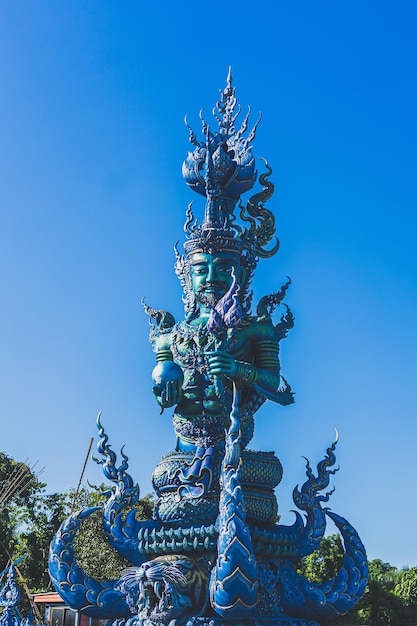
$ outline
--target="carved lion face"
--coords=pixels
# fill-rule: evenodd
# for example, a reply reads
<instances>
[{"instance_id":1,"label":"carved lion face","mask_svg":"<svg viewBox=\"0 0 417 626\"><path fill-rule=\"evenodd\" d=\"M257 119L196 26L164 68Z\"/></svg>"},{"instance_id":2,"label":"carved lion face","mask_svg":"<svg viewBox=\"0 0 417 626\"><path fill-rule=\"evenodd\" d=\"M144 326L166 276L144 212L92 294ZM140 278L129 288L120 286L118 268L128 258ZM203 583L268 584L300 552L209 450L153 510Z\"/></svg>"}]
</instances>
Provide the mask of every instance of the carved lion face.
<instances>
[{"instance_id":1,"label":"carved lion face","mask_svg":"<svg viewBox=\"0 0 417 626\"><path fill-rule=\"evenodd\" d=\"M137 616L151 625L158 626L168 624L171 620L176 619L188 613L203 612L208 600L208 568L201 560L189 558L181 555L166 555L147 562L138 567L129 568L122 573L121 587L128 597L130 605L136 605Z\"/></svg>"}]
</instances>

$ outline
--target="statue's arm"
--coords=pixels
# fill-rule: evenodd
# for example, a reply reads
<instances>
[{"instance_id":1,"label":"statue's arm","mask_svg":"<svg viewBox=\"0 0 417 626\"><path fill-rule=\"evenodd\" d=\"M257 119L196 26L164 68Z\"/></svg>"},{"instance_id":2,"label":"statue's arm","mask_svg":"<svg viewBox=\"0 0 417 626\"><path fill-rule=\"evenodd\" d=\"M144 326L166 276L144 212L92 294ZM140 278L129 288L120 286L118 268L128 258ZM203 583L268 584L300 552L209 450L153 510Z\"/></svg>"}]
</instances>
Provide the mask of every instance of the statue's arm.
<instances>
[{"instance_id":1,"label":"statue's arm","mask_svg":"<svg viewBox=\"0 0 417 626\"><path fill-rule=\"evenodd\" d=\"M157 364L152 372L153 384L152 390L156 400L161 408L161 413L164 409L177 405L180 401L183 394L182 387L183 375L180 367L173 361L173 357L171 349L171 331L166 331L153 336L152 345L156 355Z\"/></svg>"},{"instance_id":2,"label":"statue's arm","mask_svg":"<svg viewBox=\"0 0 417 626\"><path fill-rule=\"evenodd\" d=\"M240 342L233 356L230 352L218 350L207 355L210 373L214 375L222 375L226 376L243 387L250 387L256 384L259 388L271 391L275 390L279 387L280 377L279 350L272 323L268 322L253 322L250 327L242 332Z\"/></svg>"}]
</instances>

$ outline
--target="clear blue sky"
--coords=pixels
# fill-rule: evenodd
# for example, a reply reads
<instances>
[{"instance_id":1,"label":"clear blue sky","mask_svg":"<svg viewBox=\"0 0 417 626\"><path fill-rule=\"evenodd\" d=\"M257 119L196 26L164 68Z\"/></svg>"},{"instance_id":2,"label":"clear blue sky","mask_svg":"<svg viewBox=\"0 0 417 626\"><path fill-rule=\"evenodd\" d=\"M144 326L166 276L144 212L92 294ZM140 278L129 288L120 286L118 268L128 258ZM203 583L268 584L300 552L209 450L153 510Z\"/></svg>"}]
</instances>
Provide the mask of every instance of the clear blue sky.
<instances>
[{"instance_id":1,"label":"clear blue sky","mask_svg":"<svg viewBox=\"0 0 417 626\"><path fill-rule=\"evenodd\" d=\"M18 459L38 460L50 492L76 487L99 409L116 452L125 443L131 470L144 494L150 491L150 476L157 461L175 445L169 414L160 415L151 393L152 352L148 340L148 323L139 303L143 295L151 305L182 315L181 291L173 270L173 243L182 236L185 209L194 194L182 183L181 163L189 147L183 116L198 130L200 107L209 115L231 63L240 103L264 114L255 145L255 154L270 159L277 191L269 206L276 211L281 250L275 258L260 262L254 284L257 298L278 288L289 274L293 282L287 298L297 322L282 350L283 372L297 394L294 407L265 406L258 414L253 449L275 449L284 466L284 479L277 491L283 523L292 523L291 489L305 479L303 455L316 465L338 429L340 471L334 478L333 509L350 520L362 536L370 558L380 558L397 566L417 564L416 499L417 392L416 377L417 330L416 173L416 3L310 0L251 2L149 2L5 0L0 2L0 377L1 449ZM97 467L89 461L86 474L94 483L102 480Z\"/></svg>"}]
</instances>

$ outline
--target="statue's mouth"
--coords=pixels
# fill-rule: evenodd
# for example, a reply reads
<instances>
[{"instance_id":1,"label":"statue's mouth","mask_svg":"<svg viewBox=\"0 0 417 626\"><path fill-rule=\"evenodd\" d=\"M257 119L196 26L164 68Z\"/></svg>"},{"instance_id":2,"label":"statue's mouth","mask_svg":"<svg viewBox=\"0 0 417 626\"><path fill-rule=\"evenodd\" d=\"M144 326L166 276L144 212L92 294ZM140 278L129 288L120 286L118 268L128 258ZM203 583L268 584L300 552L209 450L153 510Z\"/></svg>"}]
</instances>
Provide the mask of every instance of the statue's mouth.
<instances>
[{"instance_id":1,"label":"statue's mouth","mask_svg":"<svg viewBox=\"0 0 417 626\"><path fill-rule=\"evenodd\" d=\"M138 607L140 608L139 612L147 616L145 617L159 616L173 609L173 606L171 602L171 594L167 593L163 582L159 580L153 581L141 581L139 585L139 592Z\"/></svg>"},{"instance_id":2,"label":"statue's mouth","mask_svg":"<svg viewBox=\"0 0 417 626\"><path fill-rule=\"evenodd\" d=\"M198 291L199 294L210 293L224 295L226 292L228 288L226 284L222 282L216 282L214 283L207 283L199 288Z\"/></svg>"},{"instance_id":3,"label":"statue's mouth","mask_svg":"<svg viewBox=\"0 0 417 626\"><path fill-rule=\"evenodd\" d=\"M203 304L208 305L214 307L225 294L227 291L227 286L220 284L210 284L199 288L198 293L198 298Z\"/></svg>"}]
</instances>

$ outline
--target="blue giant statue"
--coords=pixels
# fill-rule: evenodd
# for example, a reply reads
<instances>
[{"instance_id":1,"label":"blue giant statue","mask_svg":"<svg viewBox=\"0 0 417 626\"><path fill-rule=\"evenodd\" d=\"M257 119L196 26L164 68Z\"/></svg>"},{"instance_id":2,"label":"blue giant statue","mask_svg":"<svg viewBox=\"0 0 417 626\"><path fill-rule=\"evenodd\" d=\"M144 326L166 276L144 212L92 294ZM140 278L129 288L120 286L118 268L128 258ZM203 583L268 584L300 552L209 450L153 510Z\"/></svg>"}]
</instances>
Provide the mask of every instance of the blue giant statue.
<instances>
[{"instance_id":1,"label":"blue giant statue","mask_svg":"<svg viewBox=\"0 0 417 626\"><path fill-rule=\"evenodd\" d=\"M101 515L109 543L133 564L115 581L99 581L87 576L77 564L72 541L81 522L96 509L87 509L72 515L62 526L51 545L50 572L55 587L69 605L95 617L118 618L138 626L295 625L318 626L318 621L341 615L353 607L364 593L367 579L366 552L356 532L345 519L321 506L329 497L325 490L334 471L336 441L332 444L314 474L308 463L306 484L294 490L294 502L306 517L297 512L293 526L277 525L277 504L274 492L282 477L282 467L276 455L246 449L253 434L255 413L267 399L284 406L293 402L292 390L280 373L279 344L294 324L293 314L283 302L289 281L276 292L261 299L253 315L251 283L259 259L270 257L278 251L274 214L264 205L273 193L268 162L258 179L252 148L258 121L248 133L249 112L238 129L235 124L240 112L230 74L213 112L219 127L214 133L203 120L203 142L189 129L193 149L183 163L183 175L188 186L206 199L204 217L200 224L188 207L185 226L187 238L182 255L176 247L176 271L184 291L185 319L177 323L169 312L145 306L151 325L150 338L157 362L153 372L153 392L161 411L172 408L176 447L162 457L152 476L157 499L152 521L138 521L134 513L139 491L129 474L126 455L119 466L99 419L101 462L105 476L115 484ZM326 529L326 517L330 517L341 532L346 553L339 574L323 585L311 583L296 572L298 561L318 548ZM244 204L240 198L258 182L262 188ZM277 323L271 318L278 305L284 309Z\"/></svg>"}]
</instances>

